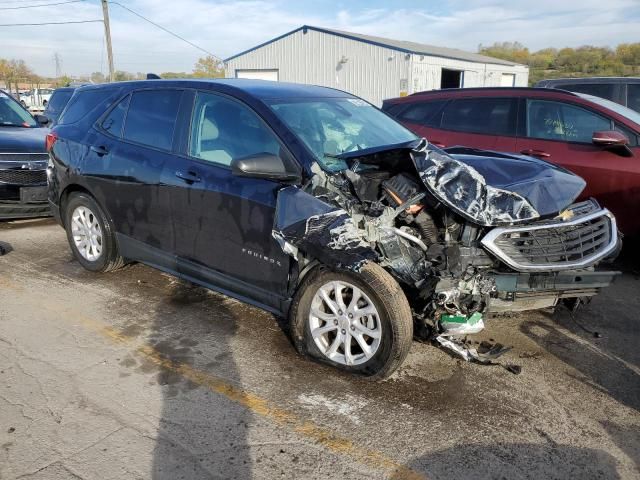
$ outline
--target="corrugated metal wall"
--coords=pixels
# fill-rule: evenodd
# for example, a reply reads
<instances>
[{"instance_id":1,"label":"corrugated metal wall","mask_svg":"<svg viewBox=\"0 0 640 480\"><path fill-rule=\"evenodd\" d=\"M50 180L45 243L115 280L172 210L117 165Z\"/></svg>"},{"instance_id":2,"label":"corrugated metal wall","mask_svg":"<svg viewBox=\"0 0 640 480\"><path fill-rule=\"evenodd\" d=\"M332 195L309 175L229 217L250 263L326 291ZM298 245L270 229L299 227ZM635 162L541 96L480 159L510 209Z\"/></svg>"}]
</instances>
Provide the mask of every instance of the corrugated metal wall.
<instances>
[{"instance_id":1,"label":"corrugated metal wall","mask_svg":"<svg viewBox=\"0 0 640 480\"><path fill-rule=\"evenodd\" d=\"M411 93L428 90L439 89L441 84L441 73L443 68L463 71L463 88L501 86L501 78L503 73L515 74L515 86L526 87L528 83L529 68L525 66L508 66L461 61L452 59L416 55L412 55Z\"/></svg>"},{"instance_id":2,"label":"corrugated metal wall","mask_svg":"<svg viewBox=\"0 0 640 480\"><path fill-rule=\"evenodd\" d=\"M278 80L337 88L359 96L380 107L384 99L418 91L440 88L441 67L465 70L464 87L500 85L501 72L516 73L516 86L526 86L529 71L524 67L515 67L481 64L447 59L406 54L399 51L313 30L301 30L228 61L226 65L226 77L236 77L236 70L278 69Z\"/></svg>"}]
</instances>

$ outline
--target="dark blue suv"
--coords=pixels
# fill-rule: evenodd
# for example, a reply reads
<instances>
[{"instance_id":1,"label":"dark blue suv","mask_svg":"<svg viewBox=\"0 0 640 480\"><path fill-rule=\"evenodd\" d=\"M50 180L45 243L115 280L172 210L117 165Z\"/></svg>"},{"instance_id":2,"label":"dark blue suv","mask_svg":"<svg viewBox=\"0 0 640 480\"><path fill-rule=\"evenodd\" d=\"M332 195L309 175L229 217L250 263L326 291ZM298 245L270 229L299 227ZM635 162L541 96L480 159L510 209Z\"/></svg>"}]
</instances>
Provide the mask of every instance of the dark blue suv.
<instances>
[{"instance_id":1,"label":"dark blue suv","mask_svg":"<svg viewBox=\"0 0 640 480\"><path fill-rule=\"evenodd\" d=\"M49 200L55 216L66 230L73 254L86 269L106 272L131 261L141 262L290 318L291 338L299 351L343 369L375 378L390 375L405 359L414 335L432 338L466 358L482 358L460 340L460 336L482 330L484 313L552 307L561 301L590 297L609 284L617 272L596 271L592 266L614 254L619 245L614 217L594 201L572 204L584 187L584 181L565 170L533 158L458 148L443 151L414 135L384 113L357 97L332 89L275 82L230 79L224 80L156 80L81 87L76 91L49 137Z\"/></svg>"}]
</instances>

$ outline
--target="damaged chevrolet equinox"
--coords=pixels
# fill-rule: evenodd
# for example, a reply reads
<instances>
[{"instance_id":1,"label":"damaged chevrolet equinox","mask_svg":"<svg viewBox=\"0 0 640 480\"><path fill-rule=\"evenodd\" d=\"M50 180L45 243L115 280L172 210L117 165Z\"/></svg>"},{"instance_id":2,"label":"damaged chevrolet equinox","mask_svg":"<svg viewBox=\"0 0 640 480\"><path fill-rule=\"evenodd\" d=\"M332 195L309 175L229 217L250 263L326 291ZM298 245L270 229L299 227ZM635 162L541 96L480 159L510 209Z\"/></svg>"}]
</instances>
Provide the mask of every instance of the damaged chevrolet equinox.
<instances>
[{"instance_id":1,"label":"damaged chevrolet equinox","mask_svg":"<svg viewBox=\"0 0 640 480\"><path fill-rule=\"evenodd\" d=\"M81 87L75 93L49 137L48 196L54 214L65 229L72 252L83 267L94 272L112 271L128 262L140 262L255 305L289 319L290 335L299 352L347 371L375 378L385 378L403 363L414 337L434 339L466 356L460 335L479 332L488 313L548 308L565 301L581 302L612 282L617 272L596 270L594 266L615 255L620 245L614 217L593 200L576 201L585 185L584 180L561 168L533 158L460 148L442 150L422 140L364 100L334 89L276 82L228 79L220 80L154 80Z\"/></svg>"}]
</instances>

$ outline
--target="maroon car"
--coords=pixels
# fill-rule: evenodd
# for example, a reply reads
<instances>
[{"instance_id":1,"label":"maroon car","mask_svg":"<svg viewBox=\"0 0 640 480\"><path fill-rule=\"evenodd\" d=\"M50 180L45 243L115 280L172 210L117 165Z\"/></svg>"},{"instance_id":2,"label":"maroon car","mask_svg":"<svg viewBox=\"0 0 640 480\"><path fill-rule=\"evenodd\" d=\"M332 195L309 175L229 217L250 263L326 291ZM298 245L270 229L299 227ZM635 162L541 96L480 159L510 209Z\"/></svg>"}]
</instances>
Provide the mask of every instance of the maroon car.
<instances>
[{"instance_id":1,"label":"maroon car","mask_svg":"<svg viewBox=\"0 0 640 480\"><path fill-rule=\"evenodd\" d=\"M433 144L443 147L459 145L481 149L514 152L537 157L562 166L581 176L588 182L583 197L594 197L603 205L613 211L623 232L629 235L640 233L640 114L611 101L584 94L544 88L470 88L423 92L385 101L382 109L419 135L426 137Z\"/></svg>"}]
</instances>

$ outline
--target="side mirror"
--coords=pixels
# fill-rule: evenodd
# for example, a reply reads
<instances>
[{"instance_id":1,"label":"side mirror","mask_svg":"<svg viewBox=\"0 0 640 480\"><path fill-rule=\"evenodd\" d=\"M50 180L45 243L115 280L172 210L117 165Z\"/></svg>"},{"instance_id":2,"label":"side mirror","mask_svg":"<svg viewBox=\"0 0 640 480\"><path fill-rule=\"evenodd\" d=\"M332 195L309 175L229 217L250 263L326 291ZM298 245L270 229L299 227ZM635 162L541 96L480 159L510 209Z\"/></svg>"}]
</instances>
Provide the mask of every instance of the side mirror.
<instances>
[{"instance_id":1,"label":"side mirror","mask_svg":"<svg viewBox=\"0 0 640 480\"><path fill-rule=\"evenodd\" d=\"M597 131L593 133L592 140L593 144L600 146L606 147L613 146L625 146L629 144L629 139L625 135L620 132L616 131Z\"/></svg>"},{"instance_id":2,"label":"side mirror","mask_svg":"<svg viewBox=\"0 0 640 480\"><path fill-rule=\"evenodd\" d=\"M44 115L38 114L39 115L35 115L34 117L37 123L41 125L47 125L50 121L48 117Z\"/></svg>"},{"instance_id":3,"label":"side mirror","mask_svg":"<svg viewBox=\"0 0 640 480\"><path fill-rule=\"evenodd\" d=\"M625 157L629 157L633 156L633 152L629 147L630 140L622 133L618 131L597 131L593 133L592 142L595 145L611 151Z\"/></svg>"},{"instance_id":4,"label":"side mirror","mask_svg":"<svg viewBox=\"0 0 640 480\"><path fill-rule=\"evenodd\" d=\"M291 181L299 178L298 173L289 170L280 156L268 153L261 153L235 159L231 163L231 170L234 175L243 177L260 178L279 181Z\"/></svg>"}]
</instances>

